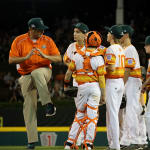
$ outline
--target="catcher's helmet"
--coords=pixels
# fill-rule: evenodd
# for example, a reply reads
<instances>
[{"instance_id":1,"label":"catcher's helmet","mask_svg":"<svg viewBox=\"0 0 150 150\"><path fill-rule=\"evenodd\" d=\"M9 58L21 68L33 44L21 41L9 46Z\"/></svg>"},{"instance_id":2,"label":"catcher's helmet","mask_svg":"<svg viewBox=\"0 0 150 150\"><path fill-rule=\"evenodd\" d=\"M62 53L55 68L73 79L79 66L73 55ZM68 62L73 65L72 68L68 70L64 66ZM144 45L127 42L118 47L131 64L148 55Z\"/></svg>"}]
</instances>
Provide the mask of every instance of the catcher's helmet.
<instances>
[{"instance_id":1,"label":"catcher's helmet","mask_svg":"<svg viewBox=\"0 0 150 150\"><path fill-rule=\"evenodd\" d=\"M86 44L87 47L99 47L101 45L102 39L100 33L96 31L91 31L87 33Z\"/></svg>"}]
</instances>

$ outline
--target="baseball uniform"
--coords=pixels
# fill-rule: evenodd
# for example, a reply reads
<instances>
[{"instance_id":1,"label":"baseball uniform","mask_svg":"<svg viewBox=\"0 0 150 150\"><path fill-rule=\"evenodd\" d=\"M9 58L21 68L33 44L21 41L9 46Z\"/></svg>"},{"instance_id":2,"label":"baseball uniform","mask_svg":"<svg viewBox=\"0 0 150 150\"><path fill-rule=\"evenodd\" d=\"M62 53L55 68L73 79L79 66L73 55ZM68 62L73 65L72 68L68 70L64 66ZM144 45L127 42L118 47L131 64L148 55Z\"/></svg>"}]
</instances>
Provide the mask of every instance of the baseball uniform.
<instances>
[{"instance_id":1,"label":"baseball uniform","mask_svg":"<svg viewBox=\"0 0 150 150\"><path fill-rule=\"evenodd\" d=\"M149 141L150 139L150 126L149 128L150 122L150 92L148 92L148 100L147 107L145 115L146 121L146 127L148 135ZM149 78L150 76L150 58L148 61L148 65L147 74L146 78ZM150 83L148 86L147 84L147 89L150 90Z\"/></svg>"},{"instance_id":2,"label":"baseball uniform","mask_svg":"<svg viewBox=\"0 0 150 150\"><path fill-rule=\"evenodd\" d=\"M100 87L99 85L98 76L104 76L105 72L104 65L104 61L102 56L88 57L83 57L82 52L84 52L82 48L79 54L78 51L74 56L72 61L69 66L69 70L76 71L76 74L75 79L78 84L78 92L77 97L75 100L77 111L74 121L69 132L68 138L67 142L73 143L76 142L78 135L82 128L85 131L86 128L86 133L84 139L84 143L88 143L93 144L95 136L95 130L97 125L98 115L98 108L101 95ZM95 53L99 52L95 49ZM90 54L90 52L87 53Z\"/></svg>"},{"instance_id":3,"label":"baseball uniform","mask_svg":"<svg viewBox=\"0 0 150 150\"><path fill-rule=\"evenodd\" d=\"M109 146L109 148L114 149L120 149L119 136L119 120L118 116L123 94L124 88L124 83L123 79L124 75L124 61L125 57L123 48L118 44L113 44L107 48L105 56L106 64L106 68L108 64L109 65L115 65L115 71L107 71L106 78L106 109L107 131L107 135Z\"/></svg>"},{"instance_id":4,"label":"baseball uniform","mask_svg":"<svg viewBox=\"0 0 150 150\"><path fill-rule=\"evenodd\" d=\"M125 88L125 94L127 98L127 101L123 125L123 134L120 140L121 145L125 145L127 146L131 144L144 144L143 141L142 137L140 137L140 125L141 127L139 118L141 111L141 105L139 99L140 101L141 87L142 83L141 78L141 71L139 57L136 49L132 44L125 49L125 66L126 68L130 68L130 74L126 83Z\"/></svg>"}]
</instances>

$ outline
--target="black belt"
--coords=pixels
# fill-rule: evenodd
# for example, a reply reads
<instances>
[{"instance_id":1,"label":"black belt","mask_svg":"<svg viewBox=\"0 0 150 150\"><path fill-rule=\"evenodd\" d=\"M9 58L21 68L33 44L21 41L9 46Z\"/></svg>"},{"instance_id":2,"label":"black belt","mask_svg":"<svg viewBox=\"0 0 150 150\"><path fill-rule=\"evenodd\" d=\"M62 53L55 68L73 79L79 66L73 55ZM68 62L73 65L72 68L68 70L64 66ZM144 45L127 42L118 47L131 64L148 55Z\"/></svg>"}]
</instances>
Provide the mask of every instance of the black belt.
<instances>
[{"instance_id":1,"label":"black belt","mask_svg":"<svg viewBox=\"0 0 150 150\"><path fill-rule=\"evenodd\" d=\"M27 73L29 74L24 74L27 75L31 75L31 73Z\"/></svg>"}]
</instances>

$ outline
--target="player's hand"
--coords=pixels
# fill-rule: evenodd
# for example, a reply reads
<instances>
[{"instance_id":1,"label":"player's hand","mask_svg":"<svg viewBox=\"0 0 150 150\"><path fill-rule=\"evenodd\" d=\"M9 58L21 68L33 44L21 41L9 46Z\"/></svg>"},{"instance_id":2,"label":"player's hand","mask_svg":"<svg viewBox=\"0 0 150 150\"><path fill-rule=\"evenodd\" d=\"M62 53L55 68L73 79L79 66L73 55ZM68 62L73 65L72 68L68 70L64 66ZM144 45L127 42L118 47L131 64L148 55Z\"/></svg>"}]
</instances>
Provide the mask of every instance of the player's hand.
<instances>
[{"instance_id":1,"label":"player's hand","mask_svg":"<svg viewBox=\"0 0 150 150\"><path fill-rule=\"evenodd\" d=\"M35 54L35 49L33 49L26 55L25 59L29 59L31 56Z\"/></svg>"},{"instance_id":2,"label":"player's hand","mask_svg":"<svg viewBox=\"0 0 150 150\"><path fill-rule=\"evenodd\" d=\"M44 58L47 58L47 55L43 53L40 49L36 48L37 51L39 52L38 55Z\"/></svg>"},{"instance_id":3,"label":"player's hand","mask_svg":"<svg viewBox=\"0 0 150 150\"><path fill-rule=\"evenodd\" d=\"M142 111L140 115L144 115L146 111L146 106L144 104L142 107Z\"/></svg>"},{"instance_id":4,"label":"player's hand","mask_svg":"<svg viewBox=\"0 0 150 150\"><path fill-rule=\"evenodd\" d=\"M141 90L141 93L144 93L146 91L146 87L143 83Z\"/></svg>"},{"instance_id":5,"label":"player's hand","mask_svg":"<svg viewBox=\"0 0 150 150\"><path fill-rule=\"evenodd\" d=\"M101 97L99 105L100 106L104 105L106 102L106 96L105 95L101 95Z\"/></svg>"}]
</instances>

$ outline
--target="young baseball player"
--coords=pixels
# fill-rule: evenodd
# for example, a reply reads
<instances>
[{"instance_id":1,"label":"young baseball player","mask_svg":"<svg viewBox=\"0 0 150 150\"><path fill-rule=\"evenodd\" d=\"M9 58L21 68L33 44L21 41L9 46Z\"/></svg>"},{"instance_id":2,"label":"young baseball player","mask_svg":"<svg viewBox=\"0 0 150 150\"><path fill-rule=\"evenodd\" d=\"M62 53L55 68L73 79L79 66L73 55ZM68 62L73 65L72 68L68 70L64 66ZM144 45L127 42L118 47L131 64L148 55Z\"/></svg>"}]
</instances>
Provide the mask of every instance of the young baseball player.
<instances>
[{"instance_id":1,"label":"young baseball player","mask_svg":"<svg viewBox=\"0 0 150 150\"><path fill-rule=\"evenodd\" d=\"M84 51L85 47L85 38L86 34L89 30L88 26L86 24L82 23L78 23L74 25L74 38L75 42L70 44L65 54L63 59L65 64L68 66L71 61L73 58L73 57L77 52L77 48L81 49L81 47ZM84 140L84 136L83 132L81 132L78 137L78 139L76 143L79 147L83 142ZM106 48L104 46L100 45L98 49L102 56L103 55L104 55L106 51ZM75 80L74 78L73 80L73 85L74 87L78 87L78 85L76 81ZM73 75L74 76L75 76L74 72ZM73 98L76 99L76 98L77 97Z\"/></svg>"},{"instance_id":2,"label":"young baseball player","mask_svg":"<svg viewBox=\"0 0 150 150\"><path fill-rule=\"evenodd\" d=\"M134 32L133 28L131 26L127 25L121 25L122 29L123 29L124 35L122 39L122 47L124 48L125 54L125 74L124 78L125 88L125 94L127 99L126 108L125 115L124 113L123 132L122 136L120 139L121 148L123 149L129 147L127 148L132 149L139 148L139 144L145 144L142 138L142 140L141 141L140 132L140 125L139 118L141 111L141 105L139 101L140 100L141 88L142 83L141 78L141 70L140 65L139 56L136 49L132 44L131 42L131 38Z\"/></svg>"},{"instance_id":3,"label":"young baseball player","mask_svg":"<svg viewBox=\"0 0 150 150\"><path fill-rule=\"evenodd\" d=\"M65 81L66 81L70 80L72 72L76 71L75 81L76 80L78 84L78 92L77 97L75 100L75 102L77 110L75 118L73 123L69 132L68 139L65 144L65 148L63 149L70 149L74 148L77 149L76 145L76 141L78 137L78 136L83 129L84 133L84 146L86 150L90 150L93 148L93 144L96 133L96 129L98 117L98 107L101 102L101 104L105 103L105 80L104 76L105 72L104 65L104 60L97 49L100 45L101 43L101 39L98 33L94 31L92 31L87 34L86 43L86 49L80 48L82 49L77 49L77 53L74 55L73 59L69 65L69 68L65 76Z\"/></svg>"},{"instance_id":4,"label":"young baseball player","mask_svg":"<svg viewBox=\"0 0 150 150\"><path fill-rule=\"evenodd\" d=\"M106 111L107 129L107 135L109 147L108 146L107 150L120 150L119 135L119 118L118 120L119 111L122 99L124 88L124 84L123 80L124 74L124 61L125 57L123 48L120 45L120 39L121 39L123 35L123 31L121 27L116 25L115 25L110 28L105 28L108 30L107 39L107 40L110 44L111 45L107 48L105 56L106 64L106 73L107 71L106 78L106 107L107 113Z\"/></svg>"},{"instance_id":5,"label":"young baseball player","mask_svg":"<svg viewBox=\"0 0 150 150\"><path fill-rule=\"evenodd\" d=\"M148 94L148 102L146 111L145 115L146 121L146 127L148 135L148 147L143 150L150 150L150 91ZM149 92L150 88L150 58L148 61L148 66L146 80L143 84L142 87L142 93L144 93L147 89ZM145 40L145 49L147 54L150 54L150 36L147 36Z\"/></svg>"},{"instance_id":6,"label":"young baseball player","mask_svg":"<svg viewBox=\"0 0 150 150\"><path fill-rule=\"evenodd\" d=\"M147 146L148 141L147 143L147 138L146 123L145 115L146 109L147 94L146 92L142 93L141 91L140 98L141 110L139 118L139 122L140 128L139 126L140 130L139 139L140 139L139 144L139 148L137 149L142 149L147 148L148 144ZM141 76L142 74L141 78L143 84L144 83L146 78L146 71L145 67L141 66Z\"/></svg>"}]
</instances>

